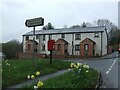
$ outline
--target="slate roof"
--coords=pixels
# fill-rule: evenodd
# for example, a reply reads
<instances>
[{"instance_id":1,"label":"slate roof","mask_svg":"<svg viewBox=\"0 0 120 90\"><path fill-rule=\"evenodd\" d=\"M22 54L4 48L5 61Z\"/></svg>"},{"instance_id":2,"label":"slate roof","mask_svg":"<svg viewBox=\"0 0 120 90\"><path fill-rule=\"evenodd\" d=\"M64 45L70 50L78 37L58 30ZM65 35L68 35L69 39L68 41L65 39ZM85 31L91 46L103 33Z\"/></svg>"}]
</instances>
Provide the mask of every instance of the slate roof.
<instances>
[{"instance_id":1,"label":"slate roof","mask_svg":"<svg viewBox=\"0 0 120 90\"><path fill-rule=\"evenodd\" d=\"M36 29L35 34L40 34L38 35L42 34L40 35L47 34L56 34L69 33L80 33L78 32L82 33L95 32L101 32L105 31L106 26L105 28L105 26L100 26L98 27L86 27L82 28L70 29L58 29L44 30L37 30ZM27 33L22 36L27 35L32 35L33 33L33 31L31 31Z\"/></svg>"},{"instance_id":2,"label":"slate roof","mask_svg":"<svg viewBox=\"0 0 120 90\"><path fill-rule=\"evenodd\" d=\"M95 44L97 43L89 38L85 38L84 40L79 43L82 43L87 40L88 40L94 43Z\"/></svg>"},{"instance_id":3,"label":"slate roof","mask_svg":"<svg viewBox=\"0 0 120 90\"><path fill-rule=\"evenodd\" d=\"M69 43L65 40L60 38L60 39L59 38L56 42L59 40L62 40L65 44L67 44Z\"/></svg>"}]
</instances>

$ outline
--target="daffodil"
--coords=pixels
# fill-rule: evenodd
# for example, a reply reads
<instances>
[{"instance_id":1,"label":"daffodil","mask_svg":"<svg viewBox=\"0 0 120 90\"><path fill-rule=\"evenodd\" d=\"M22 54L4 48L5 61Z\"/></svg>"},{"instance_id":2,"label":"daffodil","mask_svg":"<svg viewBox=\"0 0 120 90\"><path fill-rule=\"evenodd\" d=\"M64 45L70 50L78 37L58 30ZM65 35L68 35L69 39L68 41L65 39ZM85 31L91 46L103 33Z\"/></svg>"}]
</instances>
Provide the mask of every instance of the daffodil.
<instances>
[{"instance_id":1,"label":"daffodil","mask_svg":"<svg viewBox=\"0 0 120 90\"><path fill-rule=\"evenodd\" d=\"M86 74L87 73L90 71L86 70Z\"/></svg>"},{"instance_id":2,"label":"daffodil","mask_svg":"<svg viewBox=\"0 0 120 90\"><path fill-rule=\"evenodd\" d=\"M42 81L38 81L37 86L38 87L39 87L43 86L43 82Z\"/></svg>"},{"instance_id":3,"label":"daffodil","mask_svg":"<svg viewBox=\"0 0 120 90\"><path fill-rule=\"evenodd\" d=\"M37 70L36 75L39 76L40 74L39 70L38 72Z\"/></svg>"},{"instance_id":4,"label":"daffodil","mask_svg":"<svg viewBox=\"0 0 120 90\"><path fill-rule=\"evenodd\" d=\"M80 66L76 66L77 70L79 67Z\"/></svg>"},{"instance_id":5,"label":"daffodil","mask_svg":"<svg viewBox=\"0 0 120 90\"><path fill-rule=\"evenodd\" d=\"M78 65L74 64L74 68L76 68L76 66Z\"/></svg>"},{"instance_id":6,"label":"daffodil","mask_svg":"<svg viewBox=\"0 0 120 90\"><path fill-rule=\"evenodd\" d=\"M34 79L36 77L33 75L31 75L31 79Z\"/></svg>"},{"instance_id":7,"label":"daffodil","mask_svg":"<svg viewBox=\"0 0 120 90\"><path fill-rule=\"evenodd\" d=\"M70 68L67 69L70 70Z\"/></svg>"},{"instance_id":8,"label":"daffodil","mask_svg":"<svg viewBox=\"0 0 120 90\"><path fill-rule=\"evenodd\" d=\"M27 78L30 79L30 75L28 75Z\"/></svg>"},{"instance_id":9,"label":"daffodil","mask_svg":"<svg viewBox=\"0 0 120 90\"><path fill-rule=\"evenodd\" d=\"M83 63L77 63L77 65L79 68L82 64Z\"/></svg>"},{"instance_id":10,"label":"daffodil","mask_svg":"<svg viewBox=\"0 0 120 90\"><path fill-rule=\"evenodd\" d=\"M71 63L70 66L72 68L74 64L75 63Z\"/></svg>"},{"instance_id":11,"label":"daffodil","mask_svg":"<svg viewBox=\"0 0 120 90\"><path fill-rule=\"evenodd\" d=\"M34 89L37 90L38 88L38 87L34 85Z\"/></svg>"},{"instance_id":12,"label":"daffodil","mask_svg":"<svg viewBox=\"0 0 120 90\"><path fill-rule=\"evenodd\" d=\"M89 69L89 66L85 64L84 63L83 68Z\"/></svg>"}]
</instances>

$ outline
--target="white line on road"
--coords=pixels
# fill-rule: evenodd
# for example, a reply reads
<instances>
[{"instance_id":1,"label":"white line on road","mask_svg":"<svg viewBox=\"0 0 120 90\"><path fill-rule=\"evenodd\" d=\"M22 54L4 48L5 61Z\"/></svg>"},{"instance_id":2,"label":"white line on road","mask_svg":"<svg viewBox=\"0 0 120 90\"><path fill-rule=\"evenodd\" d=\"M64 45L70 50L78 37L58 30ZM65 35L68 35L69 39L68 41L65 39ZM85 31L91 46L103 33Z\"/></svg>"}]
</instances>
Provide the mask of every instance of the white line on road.
<instances>
[{"instance_id":1,"label":"white line on road","mask_svg":"<svg viewBox=\"0 0 120 90\"><path fill-rule=\"evenodd\" d=\"M117 59L118 58L116 58L108 70L107 72L106 70L106 74L110 74L109 73L114 65Z\"/></svg>"},{"instance_id":2,"label":"white line on road","mask_svg":"<svg viewBox=\"0 0 120 90\"><path fill-rule=\"evenodd\" d=\"M108 74L110 72L108 71L105 73Z\"/></svg>"}]
</instances>

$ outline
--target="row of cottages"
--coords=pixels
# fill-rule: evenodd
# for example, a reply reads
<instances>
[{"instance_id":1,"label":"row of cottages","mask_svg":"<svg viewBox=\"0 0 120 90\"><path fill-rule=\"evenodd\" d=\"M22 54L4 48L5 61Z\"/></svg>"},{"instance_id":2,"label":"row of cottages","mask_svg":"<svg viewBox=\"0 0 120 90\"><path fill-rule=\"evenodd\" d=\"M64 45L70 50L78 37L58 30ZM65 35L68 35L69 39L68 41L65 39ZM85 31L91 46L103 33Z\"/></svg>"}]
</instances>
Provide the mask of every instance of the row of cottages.
<instances>
[{"instance_id":1,"label":"row of cottages","mask_svg":"<svg viewBox=\"0 0 120 90\"><path fill-rule=\"evenodd\" d=\"M62 29L44 30L39 30L35 32L35 46L34 51L38 54L44 54L49 55L50 52L47 49L48 40L53 39L55 40L55 51L53 51L53 55L70 56L74 55L75 56L102 56L106 54L107 54L107 28L105 27L83 27L85 28L73 29ZM32 31L23 35L23 52L26 53L32 53L33 47L33 31Z\"/></svg>"}]
</instances>

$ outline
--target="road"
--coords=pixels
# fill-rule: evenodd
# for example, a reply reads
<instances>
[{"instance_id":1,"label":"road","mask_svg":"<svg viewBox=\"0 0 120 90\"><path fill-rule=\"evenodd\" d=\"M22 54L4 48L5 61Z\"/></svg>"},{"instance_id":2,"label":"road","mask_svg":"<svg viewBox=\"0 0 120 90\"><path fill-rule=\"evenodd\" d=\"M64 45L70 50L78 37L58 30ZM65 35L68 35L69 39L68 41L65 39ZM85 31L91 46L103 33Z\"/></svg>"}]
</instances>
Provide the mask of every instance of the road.
<instances>
[{"instance_id":1,"label":"road","mask_svg":"<svg viewBox=\"0 0 120 90\"><path fill-rule=\"evenodd\" d=\"M88 64L90 67L96 69L94 70L99 70L101 72L102 76L103 83L102 84L101 88L113 88L117 90L119 89L117 89L118 87L118 72L120 76L120 72L117 71L120 69L120 61L118 57L118 52L114 52L114 53L107 55L101 58L87 59L76 59L72 60L74 59L70 60L64 60L64 61L79 62Z\"/></svg>"}]
</instances>

